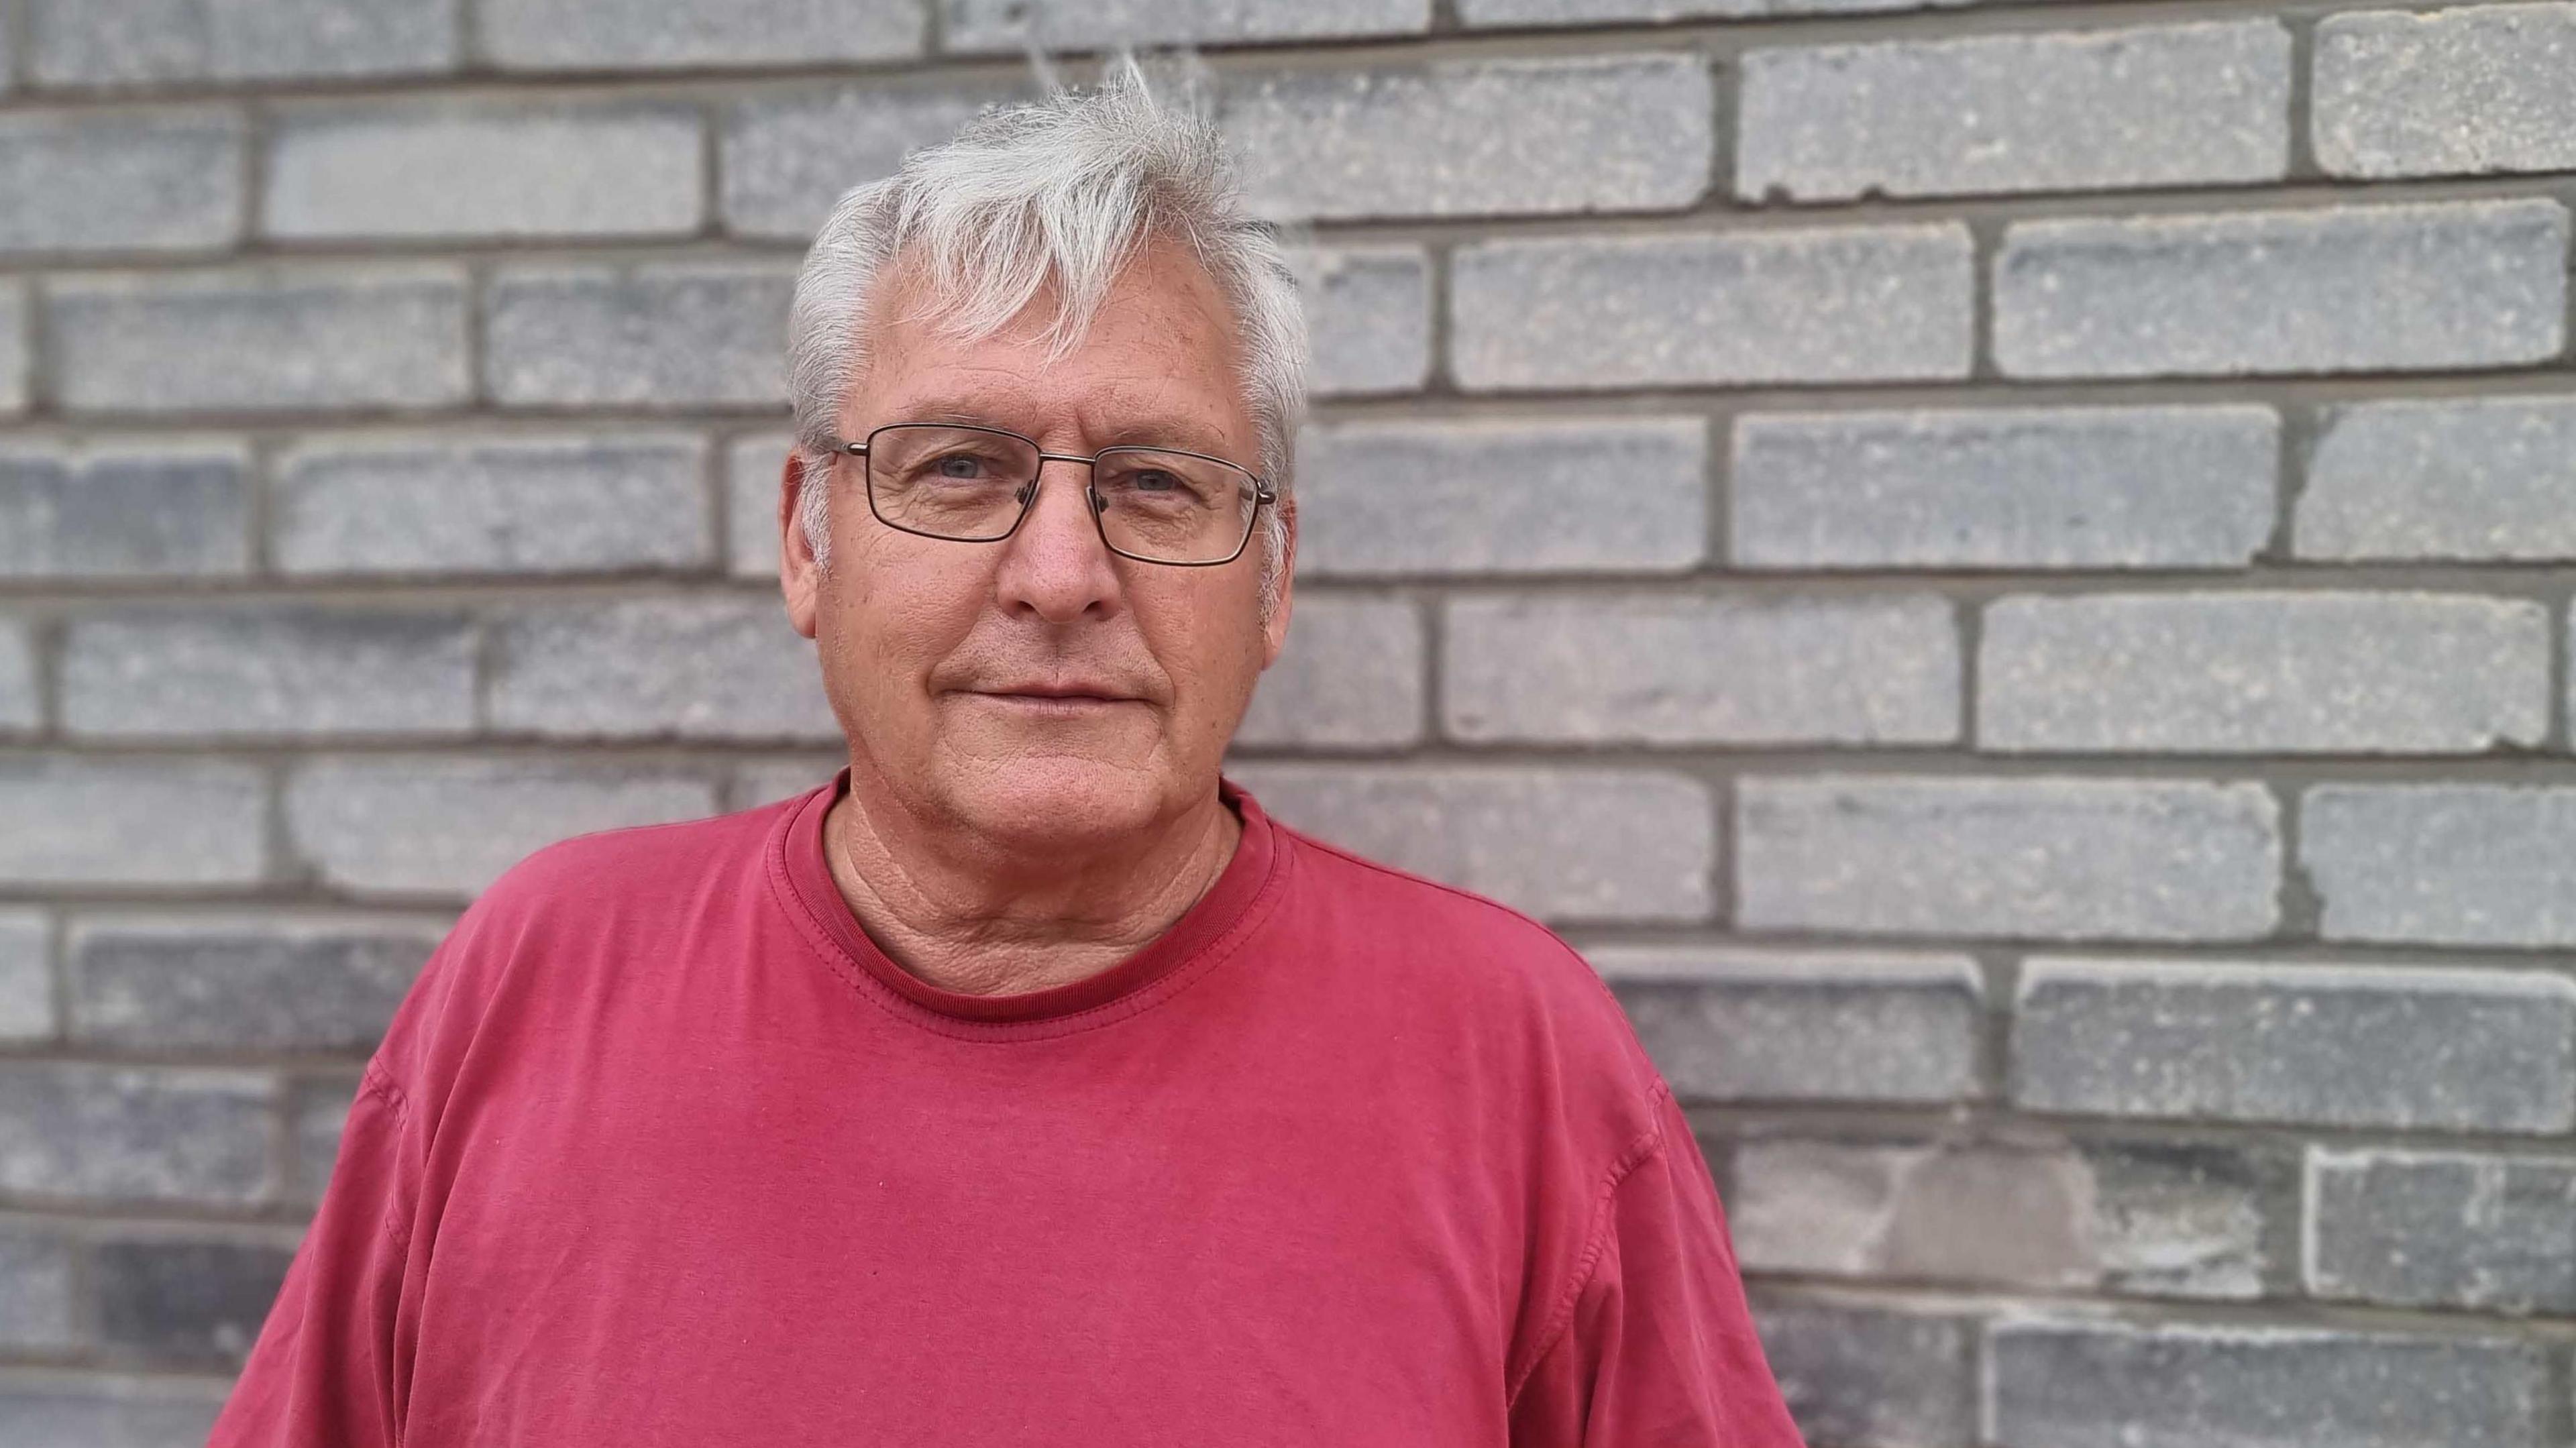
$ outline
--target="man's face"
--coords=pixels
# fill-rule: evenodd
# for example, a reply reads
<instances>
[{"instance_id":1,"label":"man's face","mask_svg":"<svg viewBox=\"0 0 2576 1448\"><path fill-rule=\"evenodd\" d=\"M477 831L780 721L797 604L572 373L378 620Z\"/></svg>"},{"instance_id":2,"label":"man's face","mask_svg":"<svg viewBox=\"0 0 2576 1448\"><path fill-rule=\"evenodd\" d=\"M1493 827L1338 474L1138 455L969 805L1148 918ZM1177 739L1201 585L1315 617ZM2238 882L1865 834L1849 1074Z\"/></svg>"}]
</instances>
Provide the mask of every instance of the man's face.
<instances>
[{"instance_id":1,"label":"man's face","mask_svg":"<svg viewBox=\"0 0 2576 1448\"><path fill-rule=\"evenodd\" d=\"M791 460L781 505L782 575L791 621L817 643L827 695L850 742L853 765L916 817L1026 849L1060 848L1137 831L1204 802L1260 672L1278 655L1290 614L1284 558L1277 607L1261 617L1262 537L1228 565L1176 568L1110 554L1091 518L1081 464L1046 462L1038 495L1013 535L998 542L948 542L888 528L870 513L862 458L811 475ZM867 365L838 412L838 435L856 441L886 423L971 422L1026 434L1052 453L1090 455L1112 445L1161 443L1258 467L1257 432L1240 395L1235 324L1219 290L1183 248L1159 241L1144 247L1115 284L1078 349L1050 364L1035 333L1054 300L1043 295L1024 317L990 339L959 343L912 319L915 279L900 261L888 269ZM830 486L830 569L818 570L792 516L800 487Z\"/></svg>"}]
</instances>

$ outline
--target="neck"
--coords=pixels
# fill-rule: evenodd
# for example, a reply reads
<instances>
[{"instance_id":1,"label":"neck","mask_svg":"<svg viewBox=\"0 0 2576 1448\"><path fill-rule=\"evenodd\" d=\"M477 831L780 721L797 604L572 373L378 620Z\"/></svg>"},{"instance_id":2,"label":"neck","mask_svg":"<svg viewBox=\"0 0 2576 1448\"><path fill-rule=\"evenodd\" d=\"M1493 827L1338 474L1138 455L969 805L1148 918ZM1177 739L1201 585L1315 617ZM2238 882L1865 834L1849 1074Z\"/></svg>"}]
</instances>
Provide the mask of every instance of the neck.
<instances>
[{"instance_id":1,"label":"neck","mask_svg":"<svg viewBox=\"0 0 2576 1448\"><path fill-rule=\"evenodd\" d=\"M853 767L850 790L833 803L823 823L824 850L834 883L871 939L906 971L936 987L974 996L1022 993L1070 983L1115 966L1175 924L1221 876L1241 836L1241 821L1215 794L1138 838L1080 851L1014 851L925 819L862 784L862 769Z\"/></svg>"}]
</instances>

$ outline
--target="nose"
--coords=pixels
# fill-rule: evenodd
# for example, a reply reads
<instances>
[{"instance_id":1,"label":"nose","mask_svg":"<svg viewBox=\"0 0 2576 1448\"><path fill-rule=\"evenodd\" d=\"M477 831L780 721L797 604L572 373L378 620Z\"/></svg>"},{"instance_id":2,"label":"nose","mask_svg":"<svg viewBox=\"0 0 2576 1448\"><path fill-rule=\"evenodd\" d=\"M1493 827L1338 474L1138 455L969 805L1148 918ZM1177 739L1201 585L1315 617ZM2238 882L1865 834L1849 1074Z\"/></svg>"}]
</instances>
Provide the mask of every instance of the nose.
<instances>
[{"instance_id":1,"label":"nose","mask_svg":"<svg viewBox=\"0 0 2576 1448\"><path fill-rule=\"evenodd\" d=\"M1038 493L1014 532L1003 543L1004 552L996 577L997 600L1006 611L1029 614L1051 623L1070 623L1089 614L1104 616L1115 611L1120 601L1120 580L1114 557L1106 548L1092 512L1091 496L1082 464L1047 461L1033 484Z\"/></svg>"}]
</instances>

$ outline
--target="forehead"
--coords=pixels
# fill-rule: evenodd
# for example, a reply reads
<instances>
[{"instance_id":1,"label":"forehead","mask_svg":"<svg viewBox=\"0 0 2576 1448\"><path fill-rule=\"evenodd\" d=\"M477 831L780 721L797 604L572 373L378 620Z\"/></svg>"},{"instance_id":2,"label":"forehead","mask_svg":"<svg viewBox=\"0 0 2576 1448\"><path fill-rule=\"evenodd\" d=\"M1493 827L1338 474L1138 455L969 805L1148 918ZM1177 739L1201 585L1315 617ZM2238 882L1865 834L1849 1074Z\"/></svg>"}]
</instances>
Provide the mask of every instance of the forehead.
<instances>
[{"instance_id":1,"label":"forehead","mask_svg":"<svg viewBox=\"0 0 2576 1448\"><path fill-rule=\"evenodd\" d=\"M950 335L922 269L902 260L891 266L869 316L865 367L843 402L842 421L856 431L894 421L941 420L984 422L1043 437L1063 437L1068 427L1094 447L1121 441L1159 441L1228 456L1248 449L1253 431L1243 398L1240 335L1232 310L1209 274L1178 244L1158 239L1140 248L1114 279L1086 328L1070 349L1052 357L1047 329L1061 305L1052 284L997 333L972 339Z\"/></svg>"}]
</instances>

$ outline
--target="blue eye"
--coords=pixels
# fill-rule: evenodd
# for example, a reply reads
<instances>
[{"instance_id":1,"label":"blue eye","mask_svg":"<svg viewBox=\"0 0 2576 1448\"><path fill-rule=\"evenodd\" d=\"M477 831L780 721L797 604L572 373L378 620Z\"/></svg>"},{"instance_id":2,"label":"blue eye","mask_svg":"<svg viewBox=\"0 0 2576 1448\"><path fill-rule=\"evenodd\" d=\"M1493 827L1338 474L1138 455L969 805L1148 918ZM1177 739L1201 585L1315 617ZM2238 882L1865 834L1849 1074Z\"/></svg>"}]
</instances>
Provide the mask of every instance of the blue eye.
<instances>
[{"instance_id":1,"label":"blue eye","mask_svg":"<svg viewBox=\"0 0 2576 1448\"><path fill-rule=\"evenodd\" d=\"M966 480L980 475L982 465L980 460L968 454L952 453L938 460L938 466L941 476Z\"/></svg>"},{"instance_id":2,"label":"blue eye","mask_svg":"<svg viewBox=\"0 0 2576 1448\"><path fill-rule=\"evenodd\" d=\"M1153 492L1165 492L1177 490L1182 486L1181 480L1169 472L1157 470L1144 470L1131 475L1129 484L1144 491Z\"/></svg>"}]
</instances>

